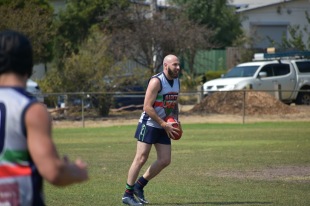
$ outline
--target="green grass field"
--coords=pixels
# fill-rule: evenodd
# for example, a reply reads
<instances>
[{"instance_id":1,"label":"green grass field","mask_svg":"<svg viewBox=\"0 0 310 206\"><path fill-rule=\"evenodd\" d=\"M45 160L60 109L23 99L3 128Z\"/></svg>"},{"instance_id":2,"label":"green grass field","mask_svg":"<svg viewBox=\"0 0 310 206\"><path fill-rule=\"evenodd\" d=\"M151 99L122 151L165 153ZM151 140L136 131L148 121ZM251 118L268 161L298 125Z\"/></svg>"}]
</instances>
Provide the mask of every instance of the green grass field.
<instances>
[{"instance_id":1,"label":"green grass field","mask_svg":"<svg viewBox=\"0 0 310 206\"><path fill-rule=\"evenodd\" d=\"M209 205L257 205L306 206L310 205L310 122L288 122L282 123L226 124L187 124L183 125L184 134L181 140L173 141L172 162L161 174L151 181L145 189L145 195L152 205L180 205L184 206ZM79 156L89 164L90 180L83 184L78 184L60 189L47 183L45 185L45 192L47 205L56 206L107 206L122 205L121 198L124 192L128 170L135 153L136 142L133 136L136 126L121 126L117 127L62 129L54 129L53 133L55 142L61 155L67 154L72 160ZM143 170L155 159L155 150L152 150L150 158Z\"/></svg>"}]
</instances>

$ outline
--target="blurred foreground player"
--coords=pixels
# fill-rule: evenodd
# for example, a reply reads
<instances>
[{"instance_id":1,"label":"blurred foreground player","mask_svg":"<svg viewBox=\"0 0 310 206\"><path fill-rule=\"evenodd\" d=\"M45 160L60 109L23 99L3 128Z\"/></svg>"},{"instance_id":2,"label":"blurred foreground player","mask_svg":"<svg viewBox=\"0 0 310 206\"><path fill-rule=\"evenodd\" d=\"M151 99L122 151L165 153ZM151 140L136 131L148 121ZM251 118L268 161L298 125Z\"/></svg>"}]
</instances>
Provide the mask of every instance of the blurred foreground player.
<instances>
[{"instance_id":1,"label":"blurred foreground player","mask_svg":"<svg viewBox=\"0 0 310 206\"><path fill-rule=\"evenodd\" d=\"M51 124L50 117L45 106L32 97L27 94L25 90L27 79L32 75L33 59L32 47L27 37L22 34L15 31L2 31L0 34L0 205L4 205L39 206L44 205L44 198L42 192L43 178L53 185L60 186L64 186L84 181L88 179L87 165L78 158L73 164L65 157L61 159L58 154L51 138Z\"/></svg>"}]
</instances>

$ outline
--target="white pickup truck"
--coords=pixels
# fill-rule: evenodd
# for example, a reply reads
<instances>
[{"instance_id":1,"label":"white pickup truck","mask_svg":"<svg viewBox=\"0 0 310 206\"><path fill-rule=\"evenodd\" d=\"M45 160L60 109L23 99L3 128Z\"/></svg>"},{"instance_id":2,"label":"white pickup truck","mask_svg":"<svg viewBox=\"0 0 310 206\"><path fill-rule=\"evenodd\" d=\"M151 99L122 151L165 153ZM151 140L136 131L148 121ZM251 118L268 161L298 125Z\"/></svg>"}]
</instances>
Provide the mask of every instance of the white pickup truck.
<instances>
[{"instance_id":1,"label":"white pickup truck","mask_svg":"<svg viewBox=\"0 0 310 206\"><path fill-rule=\"evenodd\" d=\"M219 91L225 91L240 90L250 88L254 90L264 91L274 95L276 95L275 88L281 88L281 101L288 103L293 102L297 104L303 104L310 105L310 58L306 59L303 57L310 56L310 52L296 52L294 53L270 54L258 54L254 55L253 62L249 62L240 64L230 70L221 78L208 81L203 84L203 89L204 95L209 95L214 92Z\"/></svg>"}]
</instances>

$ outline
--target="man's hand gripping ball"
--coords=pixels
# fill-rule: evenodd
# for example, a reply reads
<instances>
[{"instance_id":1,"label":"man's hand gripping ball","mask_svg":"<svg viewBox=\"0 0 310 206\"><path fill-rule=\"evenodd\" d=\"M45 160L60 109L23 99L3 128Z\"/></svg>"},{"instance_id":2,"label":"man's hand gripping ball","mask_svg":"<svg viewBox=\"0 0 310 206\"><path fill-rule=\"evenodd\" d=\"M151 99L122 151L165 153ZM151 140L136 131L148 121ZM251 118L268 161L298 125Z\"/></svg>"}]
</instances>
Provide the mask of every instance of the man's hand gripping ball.
<instances>
[{"instance_id":1,"label":"man's hand gripping ball","mask_svg":"<svg viewBox=\"0 0 310 206\"><path fill-rule=\"evenodd\" d=\"M166 124L170 124L175 128L177 128L172 131L173 132L168 133L168 135L171 139L175 140L179 140L182 136L183 130L182 132L182 128L180 122L178 122L175 118L171 116L167 116L164 120L166 120L164 121L168 123Z\"/></svg>"}]
</instances>

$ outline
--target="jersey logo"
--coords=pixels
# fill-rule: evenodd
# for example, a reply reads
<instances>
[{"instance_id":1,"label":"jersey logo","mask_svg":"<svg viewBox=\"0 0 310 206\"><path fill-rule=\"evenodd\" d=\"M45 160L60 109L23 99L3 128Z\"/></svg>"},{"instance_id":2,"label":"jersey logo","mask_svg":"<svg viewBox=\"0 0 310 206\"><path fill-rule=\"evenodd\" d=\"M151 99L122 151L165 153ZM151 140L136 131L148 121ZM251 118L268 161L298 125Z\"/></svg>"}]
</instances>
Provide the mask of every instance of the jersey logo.
<instances>
[{"instance_id":1,"label":"jersey logo","mask_svg":"<svg viewBox=\"0 0 310 206\"><path fill-rule=\"evenodd\" d=\"M0 187L0 205L4 205L17 206L19 205L19 192L18 185L15 181L15 183L10 183L2 184L1 182Z\"/></svg>"},{"instance_id":2,"label":"jersey logo","mask_svg":"<svg viewBox=\"0 0 310 206\"><path fill-rule=\"evenodd\" d=\"M165 111L166 115L170 114L174 109L176 106L178 97L178 93L173 92L163 95L163 107Z\"/></svg>"}]
</instances>

